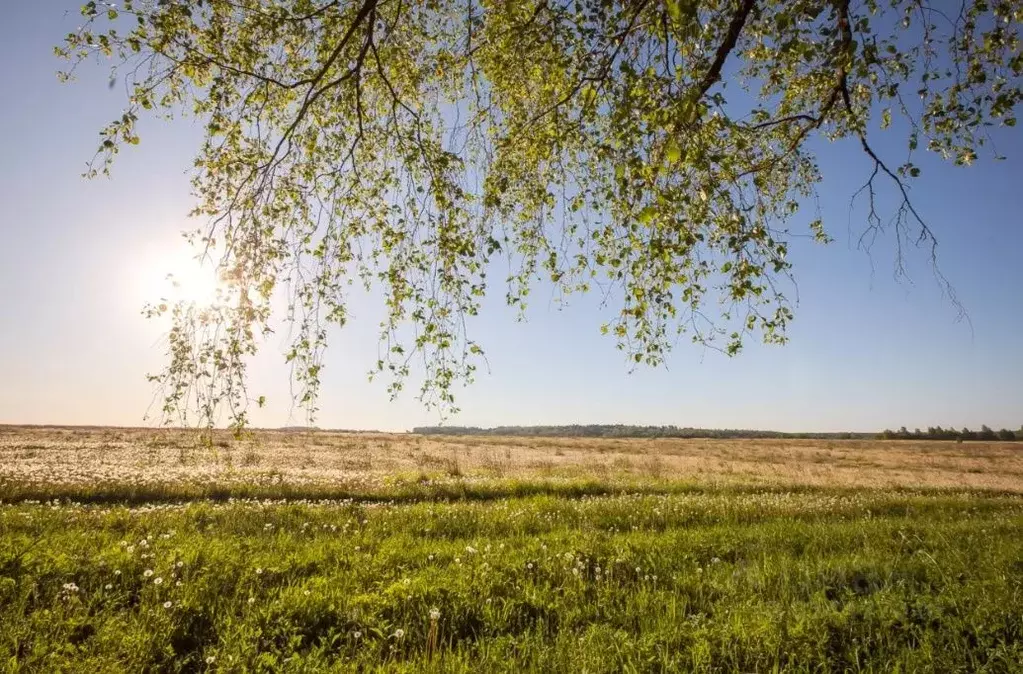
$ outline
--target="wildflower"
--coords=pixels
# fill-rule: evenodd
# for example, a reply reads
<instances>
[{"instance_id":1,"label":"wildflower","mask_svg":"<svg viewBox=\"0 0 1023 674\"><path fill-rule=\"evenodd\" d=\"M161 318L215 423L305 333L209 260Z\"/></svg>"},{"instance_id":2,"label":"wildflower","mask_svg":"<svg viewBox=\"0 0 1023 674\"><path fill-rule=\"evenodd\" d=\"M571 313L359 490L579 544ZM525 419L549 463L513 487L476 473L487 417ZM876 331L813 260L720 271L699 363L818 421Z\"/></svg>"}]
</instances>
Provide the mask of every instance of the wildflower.
<instances>
[{"instance_id":1,"label":"wildflower","mask_svg":"<svg viewBox=\"0 0 1023 674\"><path fill-rule=\"evenodd\" d=\"M119 576L121 575L121 571L119 570L115 570L114 573L115 576Z\"/></svg>"},{"instance_id":2,"label":"wildflower","mask_svg":"<svg viewBox=\"0 0 1023 674\"><path fill-rule=\"evenodd\" d=\"M255 603L255 598L250 596L248 599L248 604L250 604L250 605Z\"/></svg>"},{"instance_id":3,"label":"wildflower","mask_svg":"<svg viewBox=\"0 0 1023 674\"><path fill-rule=\"evenodd\" d=\"M179 561L175 564L177 568L181 568L183 565L183 561ZM212 657L214 656L209 656Z\"/></svg>"},{"instance_id":4,"label":"wildflower","mask_svg":"<svg viewBox=\"0 0 1023 674\"><path fill-rule=\"evenodd\" d=\"M169 609L172 607L173 603L170 601L165 601L163 605L163 606L165 609Z\"/></svg>"},{"instance_id":5,"label":"wildflower","mask_svg":"<svg viewBox=\"0 0 1023 674\"><path fill-rule=\"evenodd\" d=\"M154 585L160 585L164 582L163 581L162 577L157 577L153 580Z\"/></svg>"},{"instance_id":6,"label":"wildflower","mask_svg":"<svg viewBox=\"0 0 1023 674\"><path fill-rule=\"evenodd\" d=\"M106 590L110 590L113 588L112 584L109 584L109 583L104 586Z\"/></svg>"},{"instance_id":7,"label":"wildflower","mask_svg":"<svg viewBox=\"0 0 1023 674\"><path fill-rule=\"evenodd\" d=\"M433 561L434 559L434 554L429 554L428 557L428 561Z\"/></svg>"},{"instance_id":8,"label":"wildflower","mask_svg":"<svg viewBox=\"0 0 1023 674\"><path fill-rule=\"evenodd\" d=\"M527 568L527 569L532 570L533 568L533 564L534 563L530 562L526 564Z\"/></svg>"},{"instance_id":9,"label":"wildflower","mask_svg":"<svg viewBox=\"0 0 1023 674\"><path fill-rule=\"evenodd\" d=\"M477 549L472 546L466 546L465 551L469 554L473 554L477 553Z\"/></svg>"},{"instance_id":10,"label":"wildflower","mask_svg":"<svg viewBox=\"0 0 1023 674\"><path fill-rule=\"evenodd\" d=\"M353 633L353 637L358 640L359 639L361 638L362 634L362 632L360 631L356 631Z\"/></svg>"},{"instance_id":11,"label":"wildflower","mask_svg":"<svg viewBox=\"0 0 1023 674\"><path fill-rule=\"evenodd\" d=\"M211 655L206 657L205 662L208 664L213 664L215 661L215 656Z\"/></svg>"},{"instance_id":12,"label":"wildflower","mask_svg":"<svg viewBox=\"0 0 1023 674\"><path fill-rule=\"evenodd\" d=\"M435 608L431 608L429 615L431 621L436 621L440 618L440 613L439 609Z\"/></svg>"},{"instance_id":13,"label":"wildflower","mask_svg":"<svg viewBox=\"0 0 1023 674\"><path fill-rule=\"evenodd\" d=\"M150 577L154 574L153 570L149 569L146 569L143 574L145 578L149 578Z\"/></svg>"},{"instance_id":14,"label":"wildflower","mask_svg":"<svg viewBox=\"0 0 1023 674\"><path fill-rule=\"evenodd\" d=\"M261 575L263 573L263 569L261 568L256 568L255 572L257 575Z\"/></svg>"},{"instance_id":15,"label":"wildflower","mask_svg":"<svg viewBox=\"0 0 1023 674\"><path fill-rule=\"evenodd\" d=\"M310 595L310 591L309 590L305 590L303 594L306 596L308 596Z\"/></svg>"},{"instance_id":16,"label":"wildflower","mask_svg":"<svg viewBox=\"0 0 1023 674\"><path fill-rule=\"evenodd\" d=\"M397 628L393 634L394 638L399 640L403 638L404 636L404 630L399 628L398 630Z\"/></svg>"}]
</instances>

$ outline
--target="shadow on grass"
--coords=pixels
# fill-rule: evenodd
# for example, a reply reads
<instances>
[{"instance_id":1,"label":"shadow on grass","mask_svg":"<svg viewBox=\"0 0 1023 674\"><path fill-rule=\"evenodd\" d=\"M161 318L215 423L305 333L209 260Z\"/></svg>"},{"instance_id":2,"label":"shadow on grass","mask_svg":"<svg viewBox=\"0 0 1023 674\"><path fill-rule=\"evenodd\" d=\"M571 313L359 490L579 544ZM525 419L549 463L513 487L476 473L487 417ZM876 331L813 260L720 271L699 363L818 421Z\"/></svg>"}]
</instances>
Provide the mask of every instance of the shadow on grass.
<instances>
[{"instance_id":1,"label":"shadow on grass","mask_svg":"<svg viewBox=\"0 0 1023 674\"><path fill-rule=\"evenodd\" d=\"M358 488L345 485L276 483L272 484L240 483L233 484L161 483L142 485L119 482L103 482L92 484L48 484L0 480L0 504L15 504L36 501L67 501L82 504L138 505L183 503L196 501L267 500L296 502L337 501L364 503L402 503L468 501L484 502L505 499L544 496L572 499L591 497L633 495L717 494L721 495L826 493L832 495L872 493L911 496L976 496L1018 499L1023 496L1012 491L923 487L895 487L879 488L845 487L838 488L807 485L763 485L704 483L668 480L570 480L514 479L496 480L448 479L433 481L395 479L387 485L373 488Z\"/></svg>"}]
</instances>

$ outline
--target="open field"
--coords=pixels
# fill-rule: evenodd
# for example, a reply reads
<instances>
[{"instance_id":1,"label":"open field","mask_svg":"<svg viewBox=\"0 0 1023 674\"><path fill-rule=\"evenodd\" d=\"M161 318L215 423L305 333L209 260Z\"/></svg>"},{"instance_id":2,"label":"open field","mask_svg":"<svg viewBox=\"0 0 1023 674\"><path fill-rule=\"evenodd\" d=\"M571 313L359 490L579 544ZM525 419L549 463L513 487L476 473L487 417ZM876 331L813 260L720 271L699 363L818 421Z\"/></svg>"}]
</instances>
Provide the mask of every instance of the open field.
<instances>
[{"instance_id":1,"label":"open field","mask_svg":"<svg viewBox=\"0 0 1023 674\"><path fill-rule=\"evenodd\" d=\"M26 429L0 428L0 626L0 671L61 672L503 671L518 672L1023 671L1023 452L1009 444L810 441L646 441L501 438L423 438L405 435L260 433L240 441L219 436L206 448L187 433L167 431Z\"/></svg>"},{"instance_id":2,"label":"open field","mask_svg":"<svg viewBox=\"0 0 1023 674\"><path fill-rule=\"evenodd\" d=\"M0 426L0 484L10 497L16 494L42 499L54 496L86 497L93 491L118 496L135 491L143 496L208 494L341 496L396 493L401 486L454 484L466 488L498 487L509 482L555 483L735 485L780 487L943 488L1023 492L1023 444L993 442L762 440L676 440L429 436L399 434L255 432L238 441L226 432L215 436L212 446L203 446L193 432L175 430L43 428Z\"/></svg>"}]
</instances>

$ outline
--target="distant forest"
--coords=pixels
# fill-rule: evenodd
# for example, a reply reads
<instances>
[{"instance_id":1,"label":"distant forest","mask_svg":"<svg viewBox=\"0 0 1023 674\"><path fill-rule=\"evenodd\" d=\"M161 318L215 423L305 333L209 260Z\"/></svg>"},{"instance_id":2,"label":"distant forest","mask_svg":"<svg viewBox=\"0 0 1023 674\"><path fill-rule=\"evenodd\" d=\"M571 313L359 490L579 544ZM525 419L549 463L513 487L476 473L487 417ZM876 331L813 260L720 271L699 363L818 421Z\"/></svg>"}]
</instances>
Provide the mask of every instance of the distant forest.
<instances>
[{"instance_id":1,"label":"distant forest","mask_svg":"<svg viewBox=\"0 0 1023 674\"><path fill-rule=\"evenodd\" d=\"M834 432L786 432L740 429L709 429L669 426L593 425L531 426L502 426L491 428L452 426L415 427L411 433L426 435L460 435L550 437L641 438L698 438L721 439L741 438L758 439L822 439L826 440L849 439L867 440L871 439L900 440L1023 441L1023 427L1016 431L1005 429L995 431L984 424L978 432L965 428L958 430L950 428L930 427L925 431L917 428L912 432L903 427L896 431L886 430L880 433Z\"/></svg>"}]
</instances>

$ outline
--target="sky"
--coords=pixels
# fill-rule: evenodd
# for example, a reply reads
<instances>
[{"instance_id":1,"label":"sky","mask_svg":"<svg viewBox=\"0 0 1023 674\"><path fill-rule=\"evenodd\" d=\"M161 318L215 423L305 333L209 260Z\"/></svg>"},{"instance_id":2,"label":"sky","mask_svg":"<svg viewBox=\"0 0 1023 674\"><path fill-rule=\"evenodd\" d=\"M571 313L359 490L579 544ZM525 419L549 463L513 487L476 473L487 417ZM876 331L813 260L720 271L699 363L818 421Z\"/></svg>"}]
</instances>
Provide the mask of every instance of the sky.
<instances>
[{"instance_id":1,"label":"sky","mask_svg":"<svg viewBox=\"0 0 1023 674\"><path fill-rule=\"evenodd\" d=\"M933 426L1019 428L1023 422L1023 128L996 130L994 136L1006 162L983 161L965 170L921 155L922 174L911 195L939 241L939 264L970 316L964 323L933 277L924 250L909 253L910 281L893 279L894 240L880 239L869 256L855 245L865 214L849 206L850 195L869 173L870 165L853 144L821 146L821 210L834 243L824 247L798 240L790 250L800 298L787 346L764 346L752 340L736 359L681 341L664 367L633 370L599 328L614 309L600 309L597 297L578 297L561 310L539 289L524 323L498 301L490 301L472 336L486 348L490 369L457 396L462 412L445 423L476 426L593 423L645 424L797 431L862 431ZM99 129L124 108L123 87L108 88L104 68L87 68L73 84L58 84L52 47L78 25L77 3L61 0L11 4L0 27L0 128L4 129L0 175L0 423L154 426L153 390L144 377L164 363L160 339L167 326L142 318L141 307L161 294L165 273L190 274L190 254L179 233L192 225L188 173L202 131L195 120L142 120L140 146L121 152L110 179L86 180L80 176L97 145ZM410 391L391 402L382 382L369 383L366 374L377 358L376 331L383 309L370 297L356 297L351 324L331 336L316 424L323 428L402 430L441 422L437 412L424 409ZM283 338L275 337L252 364L250 391L267 396L268 406L251 414L254 426L270 427L306 423L305 412L291 404ZM875 137L876 150L904 157L904 138L892 133Z\"/></svg>"}]
</instances>

